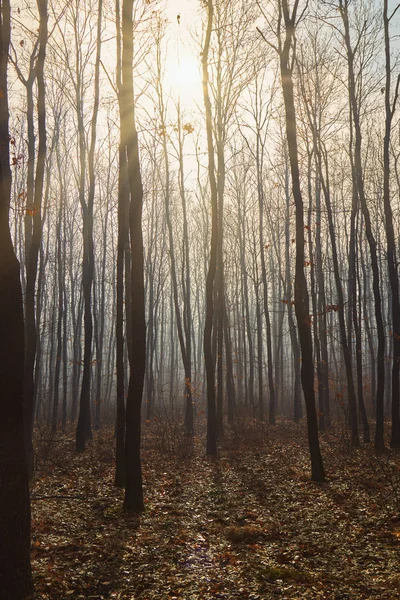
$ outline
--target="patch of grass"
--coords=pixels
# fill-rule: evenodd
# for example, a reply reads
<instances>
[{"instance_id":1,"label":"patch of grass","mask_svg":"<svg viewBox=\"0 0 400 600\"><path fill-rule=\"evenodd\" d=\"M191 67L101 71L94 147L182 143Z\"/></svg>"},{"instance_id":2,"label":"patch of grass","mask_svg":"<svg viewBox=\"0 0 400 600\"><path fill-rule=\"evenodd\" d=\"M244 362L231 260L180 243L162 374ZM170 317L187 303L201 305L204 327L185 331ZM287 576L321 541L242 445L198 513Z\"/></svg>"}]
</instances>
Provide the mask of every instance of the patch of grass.
<instances>
[{"instance_id":1,"label":"patch of grass","mask_svg":"<svg viewBox=\"0 0 400 600\"><path fill-rule=\"evenodd\" d=\"M258 576L261 580L271 582L275 582L279 580L285 582L300 583L311 583L313 580L312 576L308 573L291 567L270 567L268 566L258 571Z\"/></svg>"}]
</instances>

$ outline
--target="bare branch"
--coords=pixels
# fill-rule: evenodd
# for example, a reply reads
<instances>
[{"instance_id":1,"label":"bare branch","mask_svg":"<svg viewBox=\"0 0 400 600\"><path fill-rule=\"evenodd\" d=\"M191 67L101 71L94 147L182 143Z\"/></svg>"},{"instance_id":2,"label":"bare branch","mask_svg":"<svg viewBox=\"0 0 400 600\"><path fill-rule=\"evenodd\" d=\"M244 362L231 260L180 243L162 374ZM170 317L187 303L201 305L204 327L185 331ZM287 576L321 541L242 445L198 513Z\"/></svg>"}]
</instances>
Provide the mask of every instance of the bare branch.
<instances>
[{"instance_id":1,"label":"bare branch","mask_svg":"<svg viewBox=\"0 0 400 600\"><path fill-rule=\"evenodd\" d=\"M390 116L391 120L392 120L396 107L397 102L399 93L400 81L400 73L397 78L395 92L392 105Z\"/></svg>"},{"instance_id":2,"label":"bare branch","mask_svg":"<svg viewBox=\"0 0 400 600\"><path fill-rule=\"evenodd\" d=\"M256 29L266 43L279 54L280 54L279 49L267 39L262 31L257 27L256 28Z\"/></svg>"},{"instance_id":3,"label":"bare branch","mask_svg":"<svg viewBox=\"0 0 400 600\"><path fill-rule=\"evenodd\" d=\"M400 4L398 4L388 19L389 23L393 17L396 13L399 8L400 8Z\"/></svg>"}]
</instances>

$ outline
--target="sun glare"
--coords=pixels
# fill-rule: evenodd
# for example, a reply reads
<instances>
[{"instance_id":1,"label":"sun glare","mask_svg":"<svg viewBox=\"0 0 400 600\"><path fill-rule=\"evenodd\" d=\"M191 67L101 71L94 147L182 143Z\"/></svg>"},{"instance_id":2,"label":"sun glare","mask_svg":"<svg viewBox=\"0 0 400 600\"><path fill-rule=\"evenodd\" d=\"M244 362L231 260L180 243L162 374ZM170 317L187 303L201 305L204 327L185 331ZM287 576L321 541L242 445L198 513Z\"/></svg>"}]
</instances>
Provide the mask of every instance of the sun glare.
<instances>
[{"instance_id":1,"label":"sun glare","mask_svg":"<svg viewBox=\"0 0 400 600\"><path fill-rule=\"evenodd\" d=\"M199 62L192 56L186 54L179 59L172 61L167 65L166 74L166 83L172 94L186 104L192 104L199 101L201 97L202 85L202 81Z\"/></svg>"}]
</instances>

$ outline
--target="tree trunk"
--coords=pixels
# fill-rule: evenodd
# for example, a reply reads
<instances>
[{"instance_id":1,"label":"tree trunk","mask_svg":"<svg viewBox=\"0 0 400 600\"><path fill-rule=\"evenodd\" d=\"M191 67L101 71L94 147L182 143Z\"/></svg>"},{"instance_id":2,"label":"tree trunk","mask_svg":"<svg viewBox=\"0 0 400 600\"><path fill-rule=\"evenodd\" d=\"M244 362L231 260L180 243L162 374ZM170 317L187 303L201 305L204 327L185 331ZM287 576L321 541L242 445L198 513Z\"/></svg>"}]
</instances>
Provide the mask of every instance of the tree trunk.
<instances>
[{"instance_id":1,"label":"tree trunk","mask_svg":"<svg viewBox=\"0 0 400 600\"><path fill-rule=\"evenodd\" d=\"M123 0L122 17L122 57L121 128L126 149L129 186L131 198L129 217L131 260L131 323L132 327L131 334L133 339L130 372L126 410L125 460L126 478L124 510L130 513L144 511L140 449L141 441L141 409L145 374L146 348L145 296L144 283L144 256L142 226L143 189L140 169L138 139L135 121L133 77L133 0Z\"/></svg>"},{"instance_id":2,"label":"tree trunk","mask_svg":"<svg viewBox=\"0 0 400 600\"><path fill-rule=\"evenodd\" d=\"M38 130L38 150L34 188L33 206L27 208L32 211L32 226L29 253L27 257L27 267L25 309L25 332L26 340L25 355L24 388L25 436L25 440L29 472L31 476L33 467L33 457L32 436L34 408L34 369L36 356L37 334L37 325L35 321L35 292L37 272L37 265L42 233L42 202L47 140L46 129L44 66L48 33L47 32L47 0L38 0L39 20L39 47L35 70L37 81L37 108Z\"/></svg>"},{"instance_id":3,"label":"tree trunk","mask_svg":"<svg viewBox=\"0 0 400 600\"><path fill-rule=\"evenodd\" d=\"M206 451L208 455L213 456L217 455L217 430L215 384L215 359L212 348L214 313L214 284L216 273L218 236L218 201L217 186L215 176L215 165L212 126L212 112L209 91L208 58L213 21L213 0L207 0L208 20L202 56L203 84L203 91L206 115L206 124L208 155L208 171L211 194L211 208L212 216L211 241L209 265L206 282L206 313L204 331L204 351L207 386L207 442Z\"/></svg>"},{"instance_id":4,"label":"tree trunk","mask_svg":"<svg viewBox=\"0 0 400 600\"><path fill-rule=\"evenodd\" d=\"M24 326L19 264L14 252L9 226L9 210L11 190L11 179L9 145L9 120L7 75L8 53L10 41L10 6L8 0L3 0L0 9L0 88L2 92L0 96L0 332L0 377L2 384L2 390L0 404L1 415L0 424L0 541L0 597L5 599L24 600L33 593L33 588L30 563L30 513L28 475L24 446L23 406L24 344Z\"/></svg>"},{"instance_id":5,"label":"tree trunk","mask_svg":"<svg viewBox=\"0 0 400 600\"><path fill-rule=\"evenodd\" d=\"M386 70L385 91L385 131L383 149L383 193L387 247L387 259L390 289L392 297L391 302L393 358L392 373L392 425L390 446L400 448L400 390L399 383L400 361L400 306L398 272L394 232L393 217L390 199L390 144L392 120L398 96L399 84L398 78L393 104L391 104L391 67L388 4L388 0L384 0L383 20L384 26ZM383 420L381 414L377 422L375 445L379 449L383 447Z\"/></svg>"},{"instance_id":6,"label":"tree trunk","mask_svg":"<svg viewBox=\"0 0 400 600\"><path fill-rule=\"evenodd\" d=\"M290 65L290 52L292 48L296 17L295 12L290 18L287 0L282 0L282 5L285 22L285 40L280 55L281 78L284 100L286 120L286 129L292 180L292 190L296 208L296 251L295 284L295 311L299 333L302 361L301 370L302 384L306 406L308 437L311 459L311 476L314 481L325 481L325 474L319 444L317 418L315 403L314 382L314 372L308 290L304 270L304 225L303 202L300 184L298 157L296 124L292 72Z\"/></svg>"},{"instance_id":7,"label":"tree trunk","mask_svg":"<svg viewBox=\"0 0 400 600\"><path fill-rule=\"evenodd\" d=\"M364 188L364 183L361 152L362 138L361 127L354 69L354 52L351 46L350 33L350 27L348 17L348 6L349 0L339 0L339 8L344 27L344 39L347 53L348 69L349 102L352 113L355 134L354 153L354 177L364 219L366 235L369 245L373 279L373 291L375 307L375 315L378 340L377 363L376 419L375 444L376 449L382 448L384 444L383 436L384 414L384 369L385 339L381 303L381 299L379 279L379 270L376 241L372 230L372 226Z\"/></svg>"}]
</instances>

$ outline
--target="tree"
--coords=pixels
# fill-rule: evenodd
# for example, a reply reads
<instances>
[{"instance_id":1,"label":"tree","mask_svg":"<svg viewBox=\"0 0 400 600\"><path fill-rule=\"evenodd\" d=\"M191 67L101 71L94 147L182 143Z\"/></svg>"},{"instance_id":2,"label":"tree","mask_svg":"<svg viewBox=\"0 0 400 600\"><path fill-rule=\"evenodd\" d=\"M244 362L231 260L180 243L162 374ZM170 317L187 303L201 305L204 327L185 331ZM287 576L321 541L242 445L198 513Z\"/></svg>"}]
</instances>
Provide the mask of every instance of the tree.
<instances>
[{"instance_id":1,"label":"tree","mask_svg":"<svg viewBox=\"0 0 400 600\"><path fill-rule=\"evenodd\" d=\"M394 95L391 99L391 78L392 78L389 30L390 22L398 9L399 4L389 16L388 11L388 0L384 0L383 14L385 49L385 68L386 72L385 85L385 130L383 146L383 195L385 219L385 225L387 244L387 257L389 281L391 294L393 350L392 381L392 418L391 447L400 447L400 391L399 384L400 362L400 309L398 267L396 256L395 236L394 232L393 219L390 196L390 146L392 123L399 92L400 76L398 76ZM377 443L380 448L383 443L383 430L378 430L377 435ZM382 428L382 422L378 425Z\"/></svg>"},{"instance_id":2,"label":"tree","mask_svg":"<svg viewBox=\"0 0 400 600\"><path fill-rule=\"evenodd\" d=\"M24 382L25 442L29 471L32 475L33 467L33 457L32 434L35 405L35 393L34 376L37 347L37 333L38 323L36 322L35 301L38 262L42 233L42 202L47 144L44 67L48 34L47 27L48 16L47 11L47 0L37 0L39 15L39 32L30 57L28 78L24 78L15 60L13 61L18 73L19 78L25 87L27 95L28 147L28 161L26 194L27 202L25 218L26 279L25 302L25 353ZM38 140L36 167L36 173L34 177L35 157L34 109L33 87L37 79L37 106Z\"/></svg>"},{"instance_id":3,"label":"tree","mask_svg":"<svg viewBox=\"0 0 400 600\"><path fill-rule=\"evenodd\" d=\"M117 252L116 291L117 295L116 302L116 373L117 380L116 387L116 462L115 485L122 488L125 484L125 421L126 417L125 408L124 364L124 259L129 239L128 220L129 194L127 175L127 159L122 127L120 127L120 133L118 157L118 225ZM120 115L122 115L124 109L122 91L121 23L120 2L116 0L116 35L117 49L116 82Z\"/></svg>"},{"instance_id":4,"label":"tree","mask_svg":"<svg viewBox=\"0 0 400 600\"><path fill-rule=\"evenodd\" d=\"M216 273L217 259L218 229L218 197L217 184L215 176L215 163L212 124L212 110L209 89L208 59L213 22L214 9L212 0L207 0L207 25L202 55L203 90L206 119L206 126L208 157L208 173L211 196L211 242L209 264L206 282L206 311L204 331L204 351L207 385L207 454L213 456L217 455L217 427L215 381L215 358L212 345L214 314L214 286Z\"/></svg>"},{"instance_id":5,"label":"tree","mask_svg":"<svg viewBox=\"0 0 400 600\"><path fill-rule=\"evenodd\" d=\"M362 137L360 113L360 108L357 96L357 89L354 63L356 53L365 30L366 25L363 26L356 43L353 48L350 35L349 8L349 0L339 0L338 8L343 22L343 38L347 56L348 76L348 88L349 102L354 130L354 149L352 149L352 166L354 193L358 196L360 203L365 225L366 236L368 241L370 254L373 278L373 290L378 341L377 362L376 420L375 441L375 448L382 448L384 443L383 436L384 412L384 368L385 338L381 302L379 267L377 253L377 243L373 232L370 214L365 191L362 157Z\"/></svg>"},{"instance_id":6,"label":"tree","mask_svg":"<svg viewBox=\"0 0 400 600\"><path fill-rule=\"evenodd\" d=\"M93 321L92 308L92 294L94 274L93 212L94 208L95 184L94 156L96 141L99 104L99 79L101 48L102 0L98 0L98 9L94 85L94 102L92 114L90 134L90 143L88 151L88 164L89 186L87 200L85 195L86 150L83 107L83 83L81 79L81 65L77 65L76 97L79 137L80 163L79 197L83 218L83 256L82 279L84 302L84 340L83 372L80 402L80 407L76 435L76 450L80 452L84 451L87 440L92 437L91 428L91 420L90 399L92 360ZM77 44L77 31L75 39ZM79 48L76 52L79 56Z\"/></svg>"},{"instance_id":7,"label":"tree","mask_svg":"<svg viewBox=\"0 0 400 600\"><path fill-rule=\"evenodd\" d=\"M265 81L269 74L266 65L254 65L254 91L251 95L251 109L248 109L254 122L253 127L256 140L254 149L249 143L246 135L242 133L244 140L255 163L256 169L259 228L259 250L261 261L261 276L263 292L263 304L266 328L267 346L267 365L269 396L269 424L274 425L276 421L275 414L276 409L275 388L273 372L272 340L268 290L267 271L265 254L269 246L265 243L264 218L265 205L264 176L266 145L268 139L274 83L268 97ZM261 403L262 386L259 382L260 393L259 403Z\"/></svg>"},{"instance_id":8,"label":"tree","mask_svg":"<svg viewBox=\"0 0 400 600\"><path fill-rule=\"evenodd\" d=\"M133 0L123 0L122 11L122 74L121 97L121 126L127 159L127 168L130 196L129 222L131 259L131 331L133 343L131 353L130 370L126 410L125 461L126 479L124 509L128 512L141 512L144 508L140 451L141 437L141 409L145 374L146 348L145 298L144 281L144 257L142 225L143 190L140 165L138 138L135 120L135 102L133 82Z\"/></svg>"},{"instance_id":9,"label":"tree","mask_svg":"<svg viewBox=\"0 0 400 600\"><path fill-rule=\"evenodd\" d=\"M177 105L177 119L178 149L179 171L179 189L182 202L183 226L183 245L184 249L182 261L182 271L184 275L182 279L183 296L182 300L183 308L181 313L178 284L177 264L171 215L171 201L172 191L168 148L167 119L167 104L164 96L161 49L161 41L164 34L162 21L157 17L155 38L156 48L156 63L157 67L155 88L157 95L160 124L158 130L162 141L165 182L163 186L164 190L165 214L168 234L170 261L170 272L176 322L179 342L184 370L185 426L188 435L194 434L192 387L192 355L191 322L190 285L190 262L186 200L184 181L183 158L183 148L185 131L182 122L182 114L179 98ZM190 132L190 123L187 127Z\"/></svg>"},{"instance_id":10,"label":"tree","mask_svg":"<svg viewBox=\"0 0 400 600\"><path fill-rule=\"evenodd\" d=\"M294 50L294 39L296 28L303 15L298 15L299 5L299 0L295 0L291 10L288 0L279 0L278 7L277 46L270 43L260 30L261 35L277 52L279 56L282 88L284 100L286 123L286 132L292 180L292 189L296 210L296 251L295 274L295 311L300 342L302 363L301 370L302 386L306 405L308 436L311 458L311 476L314 481L325 481L325 474L319 444L317 418L315 403L314 380L314 370L308 288L304 272L304 218L303 201L300 182L293 78Z\"/></svg>"},{"instance_id":11,"label":"tree","mask_svg":"<svg viewBox=\"0 0 400 600\"><path fill-rule=\"evenodd\" d=\"M0 422L0 566L0 597L16 600L27 599L33 592L30 562L30 510L27 466L24 449L23 410L24 338L24 324L19 265L13 247L9 225L9 210L11 190L10 149L7 67L10 38L10 5L8 0L3 0L0 10L0 205L0 374L2 385L0 400L1 417Z\"/></svg>"},{"instance_id":12,"label":"tree","mask_svg":"<svg viewBox=\"0 0 400 600\"><path fill-rule=\"evenodd\" d=\"M318 78L315 87L316 99L312 98L314 89L310 89L310 84L307 80L306 73L310 68L304 55L302 56L301 73L300 81L307 120L307 124L312 137L312 151L314 155L318 187L322 188L328 216L328 227L331 243L331 250L334 275L337 292L338 303L336 307L338 311L340 338L346 373L349 413L349 419L351 431L351 442L354 447L359 445L357 406L355 388L352 368L351 353L350 333L346 331L345 314L345 302L339 264L338 245L335 233L335 228L331 198L331 193L328 163L328 151L323 152L324 145L322 127L322 112L329 98L334 97L334 89L336 78L329 81L328 72L324 70L324 62L319 52L318 59L314 58L315 63L314 69ZM350 272L352 272L351 264L355 268L355 229L351 227L349 246L350 250L349 254ZM320 285L319 294L320 301L325 298L324 286ZM325 102L321 92L322 80L328 88L324 94ZM353 194L352 219L353 224L357 206L354 206L354 196ZM326 314L325 300L320 306L319 312ZM317 264L321 270L320 250L317 254ZM318 188L317 197L317 203L320 207L320 192ZM325 174L323 170L323 160L325 160ZM352 298L350 285L349 294ZM332 64L330 60L329 70Z\"/></svg>"}]
</instances>

